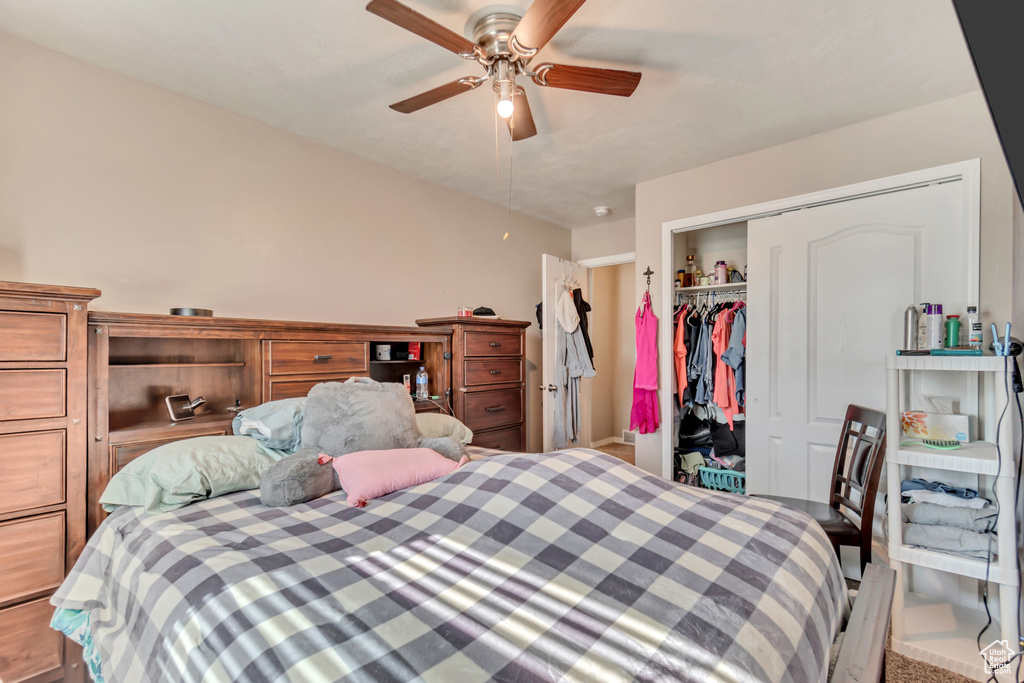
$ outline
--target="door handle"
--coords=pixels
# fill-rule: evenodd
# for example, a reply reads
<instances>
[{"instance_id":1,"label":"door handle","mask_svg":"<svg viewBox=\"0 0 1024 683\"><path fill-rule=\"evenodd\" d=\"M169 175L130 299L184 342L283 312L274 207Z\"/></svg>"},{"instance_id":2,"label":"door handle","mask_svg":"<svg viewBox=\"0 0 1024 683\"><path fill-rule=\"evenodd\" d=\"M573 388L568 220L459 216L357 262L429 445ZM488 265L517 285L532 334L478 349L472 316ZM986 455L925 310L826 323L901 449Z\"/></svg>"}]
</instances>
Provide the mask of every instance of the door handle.
<instances>
[{"instance_id":1,"label":"door handle","mask_svg":"<svg viewBox=\"0 0 1024 683\"><path fill-rule=\"evenodd\" d=\"M557 391L557 387L553 384L548 384L547 388L549 392L555 392Z\"/></svg>"},{"instance_id":2,"label":"door handle","mask_svg":"<svg viewBox=\"0 0 1024 683\"><path fill-rule=\"evenodd\" d=\"M496 412L504 411L506 408L506 406L495 406L493 407L489 407L485 409L485 412L491 413Z\"/></svg>"},{"instance_id":3,"label":"door handle","mask_svg":"<svg viewBox=\"0 0 1024 683\"><path fill-rule=\"evenodd\" d=\"M332 359L334 357L331 355L314 355L313 361L328 361Z\"/></svg>"}]
</instances>

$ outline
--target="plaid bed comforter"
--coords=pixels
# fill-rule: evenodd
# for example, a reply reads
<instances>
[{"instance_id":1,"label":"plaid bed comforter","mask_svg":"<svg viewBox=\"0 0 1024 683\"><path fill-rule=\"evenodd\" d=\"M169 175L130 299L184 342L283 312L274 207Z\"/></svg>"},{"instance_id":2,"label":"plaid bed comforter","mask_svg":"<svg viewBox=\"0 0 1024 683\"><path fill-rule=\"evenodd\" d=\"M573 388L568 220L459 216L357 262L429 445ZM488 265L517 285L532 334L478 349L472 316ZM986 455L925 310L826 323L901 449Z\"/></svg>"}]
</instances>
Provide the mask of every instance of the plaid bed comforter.
<instances>
[{"instance_id":1,"label":"plaid bed comforter","mask_svg":"<svg viewBox=\"0 0 1024 683\"><path fill-rule=\"evenodd\" d=\"M150 517L124 507L105 521L52 601L60 608L88 610L106 683L149 681L261 682L266 681L534 681L538 680L825 681L831 641L846 613L847 591L828 539L809 517L773 502L691 488L667 481L594 451L576 450L547 454L503 455L477 460L439 480L376 499L360 510L346 505L341 492L287 510L262 507L256 491L236 493Z\"/></svg>"}]
</instances>

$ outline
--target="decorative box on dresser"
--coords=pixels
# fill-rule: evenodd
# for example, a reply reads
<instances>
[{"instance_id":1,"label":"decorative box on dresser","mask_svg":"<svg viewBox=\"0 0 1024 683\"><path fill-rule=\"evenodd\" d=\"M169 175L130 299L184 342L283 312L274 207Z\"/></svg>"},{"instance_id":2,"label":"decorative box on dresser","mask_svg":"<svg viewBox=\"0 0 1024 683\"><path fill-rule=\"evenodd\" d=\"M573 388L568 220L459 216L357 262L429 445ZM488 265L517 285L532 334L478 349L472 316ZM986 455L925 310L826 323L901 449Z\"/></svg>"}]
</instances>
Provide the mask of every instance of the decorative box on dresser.
<instances>
[{"instance_id":1,"label":"decorative box on dresser","mask_svg":"<svg viewBox=\"0 0 1024 683\"><path fill-rule=\"evenodd\" d=\"M516 452L526 449L525 361L525 330L531 323L525 321L503 320L474 317L445 317L416 320L417 324L426 327L438 325L450 326L453 330L452 339L453 356L452 371L453 405L455 416L474 432L472 445Z\"/></svg>"},{"instance_id":2,"label":"decorative box on dresser","mask_svg":"<svg viewBox=\"0 0 1024 683\"><path fill-rule=\"evenodd\" d=\"M87 304L101 293L93 289L0 282L0 635L0 681L41 683L66 677L70 680L82 677L80 649L48 626L53 612L48 600L82 551L86 540L86 367Z\"/></svg>"}]
</instances>

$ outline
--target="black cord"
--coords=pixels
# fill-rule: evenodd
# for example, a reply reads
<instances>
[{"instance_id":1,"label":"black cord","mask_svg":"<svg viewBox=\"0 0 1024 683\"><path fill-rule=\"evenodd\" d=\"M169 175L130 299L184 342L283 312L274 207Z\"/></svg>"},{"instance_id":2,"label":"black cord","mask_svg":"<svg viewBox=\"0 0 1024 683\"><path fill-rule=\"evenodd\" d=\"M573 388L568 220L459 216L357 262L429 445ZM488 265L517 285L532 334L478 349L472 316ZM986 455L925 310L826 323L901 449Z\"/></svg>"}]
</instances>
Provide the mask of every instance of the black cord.
<instances>
[{"instance_id":1,"label":"black cord","mask_svg":"<svg viewBox=\"0 0 1024 683\"><path fill-rule=\"evenodd\" d=\"M1014 395L1021 426L1021 440L1018 454L1014 514L1019 510L1019 503L1021 487L1022 463L1024 463L1024 410L1021 403L1020 394L1015 391ZM1018 648L1020 648L1020 639L1022 619L1020 600L1018 598L1017 612L1018 634ZM1016 551L1017 571L1019 579L1018 586L1024 585L1024 575L1021 574L1020 553ZM1021 665L1024 659L1018 656L1016 679L1020 683ZM1016 358L1014 362L1016 370Z\"/></svg>"},{"instance_id":2,"label":"black cord","mask_svg":"<svg viewBox=\"0 0 1024 683\"><path fill-rule=\"evenodd\" d=\"M992 617L988 602L988 592L990 580L990 572L992 556L992 531L990 527L988 537L988 549L985 576L982 593L982 600L987 620L977 635L976 642L980 653L988 668L993 672L986 681L998 683L995 672L999 668L1006 666L1017 660L1017 681L1020 682L1019 672L1024 652L1018 652L1004 662L996 666L989 662L987 655L982 652L981 640L984 633L992 624ZM1003 513L998 496L998 480L1001 475L1002 463L1000 444L1000 435L1004 418L1009 407L1009 357L1004 357L1004 372L1002 376L1005 394L1005 400L1004 407L997 422L995 445L997 453L997 471L992 493L995 504L997 515L996 520ZM1020 466L1018 461L1018 480L1014 498L1015 506L1013 513L1016 516L1016 506L1019 496L1019 476ZM1018 598L1018 628L1020 623L1020 607ZM1019 574L1019 553L1015 552L1018 557L1017 566ZM1002 615L1004 622L1010 615ZM1020 648L1018 629L1018 642L1014 645ZM1016 548L1016 537L1013 544ZM1019 408L1019 397L1017 400Z\"/></svg>"}]
</instances>

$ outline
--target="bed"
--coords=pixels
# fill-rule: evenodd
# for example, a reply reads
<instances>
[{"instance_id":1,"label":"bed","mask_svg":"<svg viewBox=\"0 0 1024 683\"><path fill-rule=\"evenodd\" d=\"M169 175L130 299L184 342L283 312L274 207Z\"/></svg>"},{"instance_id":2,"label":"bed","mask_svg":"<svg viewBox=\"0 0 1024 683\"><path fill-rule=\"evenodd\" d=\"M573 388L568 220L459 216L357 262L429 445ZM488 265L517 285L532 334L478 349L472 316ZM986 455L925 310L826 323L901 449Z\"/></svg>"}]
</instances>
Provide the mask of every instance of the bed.
<instances>
[{"instance_id":1,"label":"bed","mask_svg":"<svg viewBox=\"0 0 1024 683\"><path fill-rule=\"evenodd\" d=\"M834 553L824 533L808 516L774 502L688 487L656 477L597 451L578 449L546 454L509 454L481 457L440 479L373 500L364 508L350 507L341 491L292 508L264 508L256 491L237 492L157 515L122 507L104 521L53 600L58 616L78 617L77 640L85 641L107 683L118 681L609 681L639 680L805 682L825 681L832 641L848 612L848 594Z\"/></svg>"}]
</instances>

